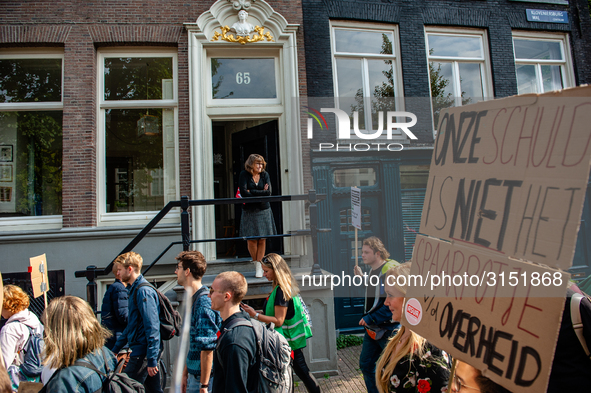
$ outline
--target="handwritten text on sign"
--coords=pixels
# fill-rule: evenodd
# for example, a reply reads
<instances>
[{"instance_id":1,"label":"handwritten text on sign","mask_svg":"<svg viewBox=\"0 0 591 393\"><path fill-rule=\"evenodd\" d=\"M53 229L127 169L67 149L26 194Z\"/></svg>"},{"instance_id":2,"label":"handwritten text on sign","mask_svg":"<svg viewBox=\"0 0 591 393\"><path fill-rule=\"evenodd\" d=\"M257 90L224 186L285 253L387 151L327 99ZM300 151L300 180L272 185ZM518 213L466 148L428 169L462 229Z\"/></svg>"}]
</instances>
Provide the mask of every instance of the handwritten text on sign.
<instances>
[{"instance_id":1,"label":"handwritten text on sign","mask_svg":"<svg viewBox=\"0 0 591 393\"><path fill-rule=\"evenodd\" d=\"M549 344L556 341L564 303L564 296L569 275L552 269L512 260L500 254L467 246L453 245L447 242L419 235L416 239L407 298L414 298L418 300L423 313L420 323L409 327L438 347L482 370L484 375L513 391L534 392L545 391L552 362L554 346ZM497 279L492 286L489 279L480 280L479 285L472 285L469 280L456 285L445 285L434 287L413 285L413 277L419 275L422 283L430 282L430 277L450 275L460 276L464 274L485 277L488 272L494 272L497 278L502 273L508 276L512 273L517 274L549 273L554 279L544 283L533 280L520 281L515 286Z\"/></svg>"},{"instance_id":2,"label":"handwritten text on sign","mask_svg":"<svg viewBox=\"0 0 591 393\"><path fill-rule=\"evenodd\" d=\"M500 252L506 255L565 269L571 265L582 206L585 195L591 156L591 97L572 97L518 96L491 103L481 103L465 107L451 108L440 116L439 133L434 150L429 180L422 217L421 232L443 239L452 239Z\"/></svg>"}]
</instances>

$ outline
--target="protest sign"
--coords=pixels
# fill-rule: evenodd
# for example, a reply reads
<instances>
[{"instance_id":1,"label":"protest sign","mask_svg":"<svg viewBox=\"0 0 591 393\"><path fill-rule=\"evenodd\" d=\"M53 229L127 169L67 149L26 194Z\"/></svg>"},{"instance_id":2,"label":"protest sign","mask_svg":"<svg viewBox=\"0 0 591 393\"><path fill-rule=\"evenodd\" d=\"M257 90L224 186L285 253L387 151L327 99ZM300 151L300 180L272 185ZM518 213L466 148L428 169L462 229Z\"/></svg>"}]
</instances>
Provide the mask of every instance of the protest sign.
<instances>
[{"instance_id":1,"label":"protest sign","mask_svg":"<svg viewBox=\"0 0 591 393\"><path fill-rule=\"evenodd\" d=\"M351 212L352 226L361 231L361 189L355 187L351 187Z\"/></svg>"},{"instance_id":2,"label":"protest sign","mask_svg":"<svg viewBox=\"0 0 591 393\"><path fill-rule=\"evenodd\" d=\"M47 292L49 288L47 273L47 265L46 254L42 254L42 255L35 257L30 258L30 264L29 271L31 274L31 280L33 291L34 298L38 298L39 296L44 295L45 297L45 303L47 307L46 291Z\"/></svg>"},{"instance_id":3,"label":"protest sign","mask_svg":"<svg viewBox=\"0 0 591 393\"><path fill-rule=\"evenodd\" d=\"M546 390L562 313L569 274L561 271L511 259L500 253L463 245L459 245L420 235L416 239L403 317L403 324L424 337L436 346L447 351L454 357L464 361L481 370L485 376L515 392L541 392Z\"/></svg>"},{"instance_id":4,"label":"protest sign","mask_svg":"<svg viewBox=\"0 0 591 393\"><path fill-rule=\"evenodd\" d=\"M588 177L591 158L591 85L548 94L519 96L448 109L440 114L439 133L434 148L420 231L437 238L453 240L501 252L505 255L536 262L561 269L567 269L571 266Z\"/></svg>"},{"instance_id":5,"label":"protest sign","mask_svg":"<svg viewBox=\"0 0 591 393\"><path fill-rule=\"evenodd\" d=\"M402 323L441 348L482 371L483 375L515 392L538 392L546 390L562 313L569 274L557 269L568 269L572 263L591 161L591 86L538 95L519 96L448 109L440 113L439 133L434 148L420 231L432 237L418 236L415 243L411 274L425 281L420 285L410 282Z\"/></svg>"}]
</instances>

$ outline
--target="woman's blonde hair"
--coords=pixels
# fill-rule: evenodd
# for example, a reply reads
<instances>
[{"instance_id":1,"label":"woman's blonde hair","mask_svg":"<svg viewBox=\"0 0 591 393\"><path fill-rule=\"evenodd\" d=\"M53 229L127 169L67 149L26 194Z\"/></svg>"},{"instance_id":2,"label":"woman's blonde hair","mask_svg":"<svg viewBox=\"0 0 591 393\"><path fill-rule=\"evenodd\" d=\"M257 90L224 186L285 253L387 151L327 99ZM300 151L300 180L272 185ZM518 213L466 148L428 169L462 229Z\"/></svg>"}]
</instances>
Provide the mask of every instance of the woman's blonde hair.
<instances>
[{"instance_id":1,"label":"woman's blonde hair","mask_svg":"<svg viewBox=\"0 0 591 393\"><path fill-rule=\"evenodd\" d=\"M15 314L24 310L28 308L30 303L29 297L20 287L13 285L7 285L3 287L3 302L2 307L10 312L10 313Z\"/></svg>"},{"instance_id":2,"label":"woman's blonde hair","mask_svg":"<svg viewBox=\"0 0 591 393\"><path fill-rule=\"evenodd\" d=\"M299 288L286 262L282 257L275 253L271 253L262 258L262 264L268 268L271 268L274 272L273 287L279 286L282 290L284 294L285 300L289 301L291 299L299 293Z\"/></svg>"},{"instance_id":3,"label":"woman's blonde hair","mask_svg":"<svg viewBox=\"0 0 591 393\"><path fill-rule=\"evenodd\" d=\"M380 393L385 393L389 391L389 387L390 379L397 364L405 355L410 355L411 363L414 356L422 357L425 352L425 347L426 339L409 329L410 335L402 339L405 332L405 327L401 326L397 334L390 339L376 365L376 383ZM398 348L396 348L399 343L402 345ZM410 370L410 362L409 364L409 372Z\"/></svg>"},{"instance_id":4,"label":"woman's blonde hair","mask_svg":"<svg viewBox=\"0 0 591 393\"><path fill-rule=\"evenodd\" d=\"M112 333L101 325L87 302L75 296L64 296L53 299L46 309L44 363L53 368L69 367L76 361L104 346L105 338L111 337Z\"/></svg>"},{"instance_id":5,"label":"woman's blonde hair","mask_svg":"<svg viewBox=\"0 0 591 393\"><path fill-rule=\"evenodd\" d=\"M249 173L253 174L253 168L255 164L255 163L260 162L264 165L262 171L264 172L266 168L267 163L266 162L262 156L258 154L251 154L248 158L245 163L245 168Z\"/></svg>"},{"instance_id":6,"label":"woman's blonde hair","mask_svg":"<svg viewBox=\"0 0 591 393\"><path fill-rule=\"evenodd\" d=\"M391 338L378 361L376 367L376 383L379 391L382 393L389 392L389 387L390 379L397 364L405 355L410 355L411 362L414 356L422 357L424 354L426 339L409 329L409 335L403 338L405 331L405 327L401 326L397 334ZM386 274L386 285L396 290L406 296L408 284L408 278L410 271L411 263L407 262L394 267L388 270ZM406 280L398 280L398 276L406 276Z\"/></svg>"}]
</instances>

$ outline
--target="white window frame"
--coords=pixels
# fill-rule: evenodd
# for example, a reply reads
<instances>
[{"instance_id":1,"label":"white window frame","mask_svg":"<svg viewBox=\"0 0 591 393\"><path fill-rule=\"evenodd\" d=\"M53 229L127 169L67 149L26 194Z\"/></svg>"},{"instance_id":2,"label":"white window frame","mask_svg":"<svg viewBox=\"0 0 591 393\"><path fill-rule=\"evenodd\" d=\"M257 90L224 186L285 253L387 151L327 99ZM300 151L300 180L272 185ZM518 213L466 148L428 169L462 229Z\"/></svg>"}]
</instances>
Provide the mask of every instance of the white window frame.
<instances>
[{"instance_id":1,"label":"white window frame","mask_svg":"<svg viewBox=\"0 0 591 393\"><path fill-rule=\"evenodd\" d=\"M541 65L557 65L561 66L562 82L563 88L573 87L576 85L574 75L573 63L572 63L570 43L567 34L561 33L531 32L529 31L512 31L512 42L514 50L514 40L518 39L536 41L542 41L559 42L560 44L563 60L523 59L517 59L514 51L514 57L515 65L521 64L536 65L536 79L538 90L538 94L544 93L541 69Z\"/></svg>"},{"instance_id":2,"label":"white window frame","mask_svg":"<svg viewBox=\"0 0 591 393\"><path fill-rule=\"evenodd\" d=\"M282 105L281 97L283 96L281 74L279 69L280 61L280 53L279 48L259 48L255 49L247 48L221 48L207 48L206 64L203 68L207 73L206 83L204 91L207 96L204 97L208 107L216 107L220 108L248 106L275 106ZM274 63L276 98L252 98L230 99L214 99L212 96L212 75L211 60L214 58L227 58L250 59L273 58Z\"/></svg>"},{"instance_id":3,"label":"white window frame","mask_svg":"<svg viewBox=\"0 0 591 393\"><path fill-rule=\"evenodd\" d=\"M425 27L425 37L427 60L427 64L431 61L437 61L452 62L452 69L454 80L454 97L456 100L456 106L461 106L461 88L459 70L459 63L475 63L482 64L481 71L481 75L483 94L483 100L493 98L492 74L490 66L490 57L488 47L488 43L486 31L473 29L456 29L433 27ZM458 36L473 37L480 38L482 47L482 57L464 57L434 56L429 54L428 35Z\"/></svg>"},{"instance_id":4,"label":"white window frame","mask_svg":"<svg viewBox=\"0 0 591 393\"><path fill-rule=\"evenodd\" d=\"M176 49L155 47L151 48L107 48L98 50L97 57L97 136L97 174L96 178L97 186L97 226L112 226L145 225L160 211L120 212L106 212L106 157L105 110L110 109L135 109L154 108L173 109L174 117L175 184L176 200L180 200L179 161L178 124L178 55ZM104 100L104 58L115 57L167 57L172 58L173 66L173 99L151 100ZM179 210L174 208L160 223L180 223Z\"/></svg>"},{"instance_id":5,"label":"white window frame","mask_svg":"<svg viewBox=\"0 0 591 393\"><path fill-rule=\"evenodd\" d=\"M42 59L59 58L62 62L62 70L61 101L44 102L4 103L0 103L0 111L4 112L23 111L63 111L64 81L64 55L62 49L44 48L13 48L0 50L0 59L32 59L37 58ZM42 216L12 217L6 218L0 218L0 231L42 230L57 229L62 229L62 215L44 215Z\"/></svg>"},{"instance_id":6,"label":"white window frame","mask_svg":"<svg viewBox=\"0 0 591 393\"><path fill-rule=\"evenodd\" d=\"M477 29L437 27L431 27L425 26L425 45L427 64L427 68L430 61L439 61L452 62L452 69L454 80L454 92L455 106L461 106L461 88L459 72L459 63L475 63L482 64L481 71L481 75L483 94L483 100L493 99L494 95L489 47L486 30ZM428 35L436 35L463 36L480 38L482 47L482 57L461 57L433 56L429 54L429 46ZM431 117L433 122L434 138L436 135L437 124L434 124L431 91L431 86L429 86L431 111ZM431 81L429 77L429 85Z\"/></svg>"},{"instance_id":7,"label":"white window frame","mask_svg":"<svg viewBox=\"0 0 591 393\"><path fill-rule=\"evenodd\" d=\"M400 50L399 27L397 24L363 23L364 22L330 21L331 35L331 56L333 76L333 81L335 101L335 108L339 108L339 100L337 66L336 64L337 58L362 59L362 63L364 100L371 99L371 89L367 75L368 69L368 59L375 59L392 60L394 72L393 82L394 88L396 111L404 111L404 92ZM393 34L392 50L394 54L390 55L363 53L336 52L336 47L335 30L350 30L380 32L385 32ZM409 142L408 136L398 129L392 131L392 138L389 142ZM372 123L371 110L364 110L364 125L371 125L371 130L362 129L359 131L371 134L375 127ZM368 140L359 139L355 134L353 128L350 128L350 140L340 139L339 142L346 142L357 141L368 142ZM385 130L387 120L384 117L384 129L381 136L374 140L381 140L388 141ZM398 122L405 122L410 121L407 119L399 119Z\"/></svg>"}]
</instances>

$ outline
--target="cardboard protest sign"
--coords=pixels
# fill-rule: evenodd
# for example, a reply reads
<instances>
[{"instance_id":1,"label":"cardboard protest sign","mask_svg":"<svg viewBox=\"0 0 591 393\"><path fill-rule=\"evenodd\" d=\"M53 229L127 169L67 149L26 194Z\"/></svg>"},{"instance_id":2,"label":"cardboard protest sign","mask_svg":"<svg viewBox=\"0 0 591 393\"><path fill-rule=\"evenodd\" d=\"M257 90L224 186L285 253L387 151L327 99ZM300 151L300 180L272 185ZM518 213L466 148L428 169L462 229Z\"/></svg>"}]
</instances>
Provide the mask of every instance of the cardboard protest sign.
<instances>
[{"instance_id":1,"label":"cardboard protest sign","mask_svg":"<svg viewBox=\"0 0 591 393\"><path fill-rule=\"evenodd\" d=\"M29 271L31 274L31 280L33 291L34 298L37 298L47 292L49 288L47 274L47 264L46 255L44 254L39 256L30 258L30 264Z\"/></svg>"},{"instance_id":2,"label":"cardboard protest sign","mask_svg":"<svg viewBox=\"0 0 591 393\"><path fill-rule=\"evenodd\" d=\"M361 230L361 189L355 187L351 187L351 213L352 225L359 230Z\"/></svg>"},{"instance_id":3,"label":"cardboard protest sign","mask_svg":"<svg viewBox=\"0 0 591 393\"><path fill-rule=\"evenodd\" d=\"M434 237L456 241L501 252L505 255L567 270L571 266L591 162L591 85L548 94L518 96L448 109L440 113L439 134L434 148L420 231Z\"/></svg>"},{"instance_id":4,"label":"cardboard protest sign","mask_svg":"<svg viewBox=\"0 0 591 393\"><path fill-rule=\"evenodd\" d=\"M483 375L514 392L542 392L546 390L563 309L567 283L570 275L561 271L511 259L500 253L474 247L455 244L420 235L416 239L403 316L403 324L424 337L436 346L447 351L453 356L468 363L481 370Z\"/></svg>"}]
</instances>

